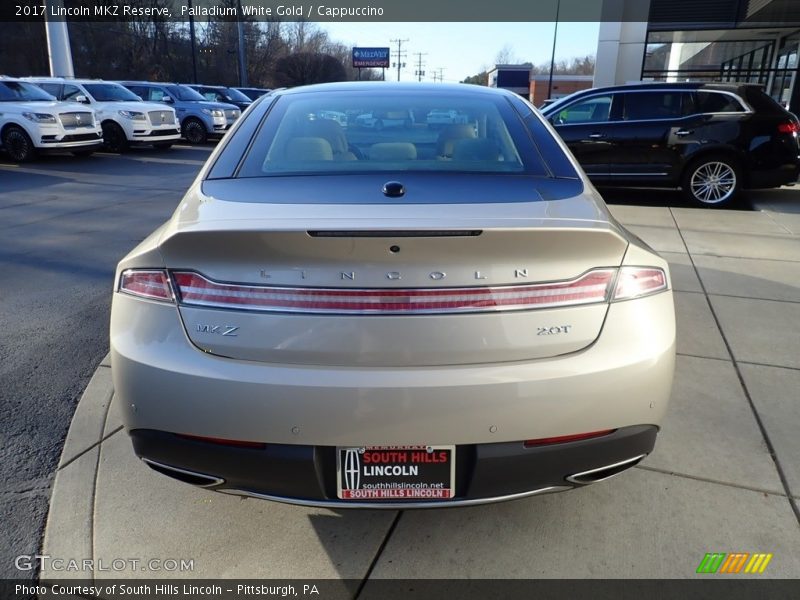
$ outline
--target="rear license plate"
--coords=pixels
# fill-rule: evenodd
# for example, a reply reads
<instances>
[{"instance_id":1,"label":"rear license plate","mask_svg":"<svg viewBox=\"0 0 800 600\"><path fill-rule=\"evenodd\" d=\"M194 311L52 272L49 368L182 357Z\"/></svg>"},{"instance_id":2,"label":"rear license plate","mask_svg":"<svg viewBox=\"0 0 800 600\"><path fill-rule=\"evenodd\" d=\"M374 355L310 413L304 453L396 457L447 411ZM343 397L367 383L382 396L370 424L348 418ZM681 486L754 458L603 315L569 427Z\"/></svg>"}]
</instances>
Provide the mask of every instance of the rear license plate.
<instances>
[{"instance_id":1,"label":"rear license plate","mask_svg":"<svg viewBox=\"0 0 800 600\"><path fill-rule=\"evenodd\" d=\"M364 501L381 500L441 500L454 498L455 446L384 446L353 448L349 447L337 447L337 490L339 499Z\"/></svg>"}]
</instances>

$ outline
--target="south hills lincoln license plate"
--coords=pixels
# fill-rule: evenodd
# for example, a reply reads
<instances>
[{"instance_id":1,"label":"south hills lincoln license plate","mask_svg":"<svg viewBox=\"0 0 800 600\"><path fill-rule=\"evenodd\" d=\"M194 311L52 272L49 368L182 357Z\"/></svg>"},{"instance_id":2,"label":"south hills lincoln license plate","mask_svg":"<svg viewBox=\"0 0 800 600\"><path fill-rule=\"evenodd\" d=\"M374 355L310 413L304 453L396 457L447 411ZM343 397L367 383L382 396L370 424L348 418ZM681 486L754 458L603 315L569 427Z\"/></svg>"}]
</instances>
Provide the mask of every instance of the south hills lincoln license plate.
<instances>
[{"instance_id":1,"label":"south hills lincoln license plate","mask_svg":"<svg viewBox=\"0 0 800 600\"><path fill-rule=\"evenodd\" d=\"M337 478L338 498L346 500L372 501L391 500L415 500L419 501L444 500L454 498L455 446L381 446L356 448L346 447L337 447Z\"/></svg>"}]
</instances>

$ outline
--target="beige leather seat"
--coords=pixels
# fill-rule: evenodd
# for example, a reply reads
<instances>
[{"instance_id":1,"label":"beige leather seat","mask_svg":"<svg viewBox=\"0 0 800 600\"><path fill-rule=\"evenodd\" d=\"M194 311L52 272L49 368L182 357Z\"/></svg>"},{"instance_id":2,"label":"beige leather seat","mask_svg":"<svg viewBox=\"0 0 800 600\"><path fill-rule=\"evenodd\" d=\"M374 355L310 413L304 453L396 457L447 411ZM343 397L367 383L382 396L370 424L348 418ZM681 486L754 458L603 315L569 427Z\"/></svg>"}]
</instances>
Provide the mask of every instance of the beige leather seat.
<instances>
[{"instance_id":1,"label":"beige leather seat","mask_svg":"<svg viewBox=\"0 0 800 600\"><path fill-rule=\"evenodd\" d=\"M370 159L378 161L394 161L415 160L417 157L416 147L412 143L398 142L385 142L371 145L369 154Z\"/></svg>"},{"instance_id":2,"label":"beige leather seat","mask_svg":"<svg viewBox=\"0 0 800 600\"><path fill-rule=\"evenodd\" d=\"M348 150L348 142L344 131L338 122L328 119L316 119L318 120L309 121L305 124L303 134L310 137L316 137L324 139L330 144L332 151L334 160L357 160L357 156Z\"/></svg>"},{"instance_id":3,"label":"beige leather seat","mask_svg":"<svg viewBox=\"0 0 800 600\"><path fill-rule=\"evenodd\" d=\"M465 124L452 124L445 127L438 136L437 143L437 157L443 159L448 159L453 158L454 142L458 140L465 139L476 138L477 136L474 126Z\"/></svg>"},{"instance_id":4,"label":"beige leather seat","mask_svg":"<svg viewBox=\"0 0 800 600\"><path fill-rule=\"evenodd\" d=\"M297 137L289 140L286 147L286 160L291 161L328 161L333 160L333 151L330 144L327 140L320 137Z\"/></svg>"}]
</instances>

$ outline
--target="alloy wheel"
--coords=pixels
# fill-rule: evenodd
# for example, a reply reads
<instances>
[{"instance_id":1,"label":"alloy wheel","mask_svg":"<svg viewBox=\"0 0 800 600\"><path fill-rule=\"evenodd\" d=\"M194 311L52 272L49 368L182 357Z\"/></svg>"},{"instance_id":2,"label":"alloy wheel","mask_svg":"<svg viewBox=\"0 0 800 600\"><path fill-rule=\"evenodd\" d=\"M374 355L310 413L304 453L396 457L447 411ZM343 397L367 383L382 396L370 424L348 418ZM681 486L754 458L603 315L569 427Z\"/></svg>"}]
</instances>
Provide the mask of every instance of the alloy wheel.
<instances>
[{"instance_id":1,"label":"alloy wheel","mask_svg":"<svg viewBox=\"0 0 800 600\"><path fill-rule=\"evenodd\" d=\"M727 201L736 192L737 178L734 168L726 162L712 161L701 164L692 174L690 181L691 194L696 200L704 204L717 204Z\"/></svg>"},{"instance_id":2,"label":"alloy wheel","mask_svg":"<svg viewBox=\"0 0 800 600\"><path fill-rule=\"evenodd\" d=\"M23 162L32 157L32 149L30 140L23 131L13 128L7 132L4 137L3 144L11 158L16 162Z\"/></svg>"}]
</instances>

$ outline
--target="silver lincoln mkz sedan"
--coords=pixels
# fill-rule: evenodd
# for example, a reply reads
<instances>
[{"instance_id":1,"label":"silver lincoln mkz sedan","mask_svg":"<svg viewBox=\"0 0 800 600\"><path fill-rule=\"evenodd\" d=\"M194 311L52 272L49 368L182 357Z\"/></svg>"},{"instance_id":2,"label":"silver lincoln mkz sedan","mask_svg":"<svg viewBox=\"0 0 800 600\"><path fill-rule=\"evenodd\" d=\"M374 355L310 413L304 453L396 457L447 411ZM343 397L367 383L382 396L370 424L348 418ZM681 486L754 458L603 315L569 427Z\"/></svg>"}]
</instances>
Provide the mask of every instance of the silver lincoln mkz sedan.
<instances>
[{"instance_id":1,"label":"silver lincoln mkz sedan","mask_svg":"<svg viewBox=\"0 0 800 600\"><path fill-rule=\"evenodd\" d=\"M152 469L176 479L225 493L328 507L421 507L478 504L564 490L603 480L635 465L651 452L669 399L674 366L675 320L667 262L613 219L602 200L554 132L527 102L511 93L469 85L352 83L314 86L276 92L259 99L214 152L171 218L118 264L110 327L114 386L136 454ZM346 114L349 120L377 112L415 115L395 128L348 127L319 115ZM463 122L431 128L424 117L434 111L453 111Z\"/></svg>"}]
</instances>

